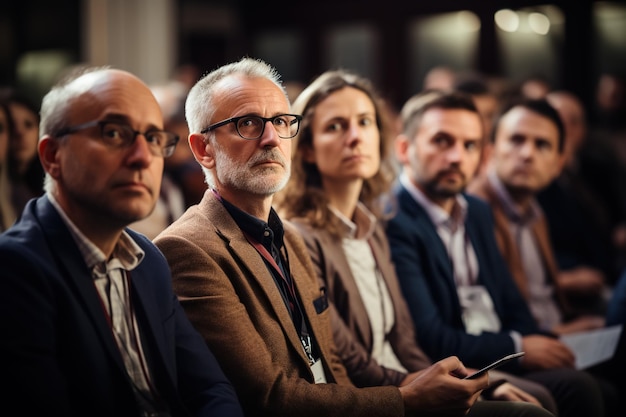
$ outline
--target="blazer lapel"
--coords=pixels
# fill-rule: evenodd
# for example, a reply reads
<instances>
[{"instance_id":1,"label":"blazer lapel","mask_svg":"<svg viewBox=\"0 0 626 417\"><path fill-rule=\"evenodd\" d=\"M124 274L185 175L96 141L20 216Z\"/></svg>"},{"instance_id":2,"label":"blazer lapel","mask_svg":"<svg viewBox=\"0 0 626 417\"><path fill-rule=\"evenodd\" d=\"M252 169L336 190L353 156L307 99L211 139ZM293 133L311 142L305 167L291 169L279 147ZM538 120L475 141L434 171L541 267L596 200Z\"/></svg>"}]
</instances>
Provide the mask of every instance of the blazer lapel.
<instances>
[{"instance_id":1,"label":"blazer lapel","mask_svg":"<svg viewBox=\"0 0 626 417\"><path fill-rule=\"evenodd\" d=\"M246 275L248 280L256 282L261 293L266 298L278 321L285 330L286 335L301 357L306 360L300 339L288 310L275 282L262 257L248 241L241 230L221 203L215 198L208 196L200 202L202 211L208 212L209 218L216 219L213 223L219 235L224 241L236 262L248 271Z\"/></svg>"},{"instance_id":2,"label":"blazer lapel","mask_svg":"<svg viewBox=\"0 0 626 417\"><path fill-rule=\"evenodd\" d=\"M54 262L58 265L59 272L67 282L68 286L77 293L77 298L81 300L84 309L98 332L103 344L107 349L121 370L125 369L119 350L116 344L100 298L91 275L73 238L60 216L47 197L42 197L37 201L36 210L36 218L48 243Z\"/></svg>"},{"instance_id":3,"label":"blazer lapel","mask_svg":"<svg viewBox=\"0 0 626 417\"><path fill-rule=\"evenodd\" d=\"M411 230L422 230L425 234L425 240L428 244L431 250L428 255L434 254L434 261L441 274L456 292L456 286L454 280L453 266L443 243L436 230L435 226L422 206L410 195L406 189L402 188L400 195L400 205L413 224L409 226Z\"/></svg>"}]
</instances>

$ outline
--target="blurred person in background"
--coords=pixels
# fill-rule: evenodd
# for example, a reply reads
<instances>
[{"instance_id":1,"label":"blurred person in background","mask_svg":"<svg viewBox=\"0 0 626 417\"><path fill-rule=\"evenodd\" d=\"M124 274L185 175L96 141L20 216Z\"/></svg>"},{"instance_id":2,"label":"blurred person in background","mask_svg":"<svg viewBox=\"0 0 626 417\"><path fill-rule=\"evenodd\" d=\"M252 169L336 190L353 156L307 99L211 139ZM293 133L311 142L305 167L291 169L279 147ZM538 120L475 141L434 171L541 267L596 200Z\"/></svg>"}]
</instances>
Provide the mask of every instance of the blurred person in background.
<instances>
[{"instance_id":1,"label":"blurred person in background","mask_svg":"<svg viewBox=\"0 0 626 417\"><path fill-rule=\"evenodd\" d=\"M615 73L607 72L600 75L596 86L593 117L592 122L593 128L605 134L612 135L618 133L624 134L623 129L626 128L626 84L623 77Z\"/></svg>"},{"instance_id":2,"label":"blurred person in background","mask_svg":"<svg viewBox=\"0 0 626 417\"><path fill-rule=\"evenodd\" d=\"M561 334L601 327L605 324L602 315L579 311L570 304L570 295L593 293L598 298L603 282L592 276L561 274L556 262L549 235L547 221L536 199L536 194L545 188L560 174L565 146L564 127L559 115L545 99L520 99L508 105L496 121L491 139L493 148L490 164L486 172L474 180L466 191L487 201L492 209L498 246L519 289L542 330Z\"/></svg>"},{"instance_id":3,"label":"blurred person in background","mask_svg":"<svg viewBox=\"0 0 626 417\"><path fill-rule=\"evenodd\" d=\"M521 83L519 87L519 93L521 97L531 99L541 99L545 97L552 89L550 81L544 76L540 74L534 74L525 78Z\"/></svg>"},{"instance_id":4,"label":"blurred person in background","mask_svg":"<svg viewBox=\"0 0 626 417\"><path fill-rule=\"evenodd\" d=\"M610 287L615 283L620 273L620 249L614 236L626 225L613 224L610 219L612 201L621 194L626 196L626 188L620 187L626 177L626 173L615 154L601 142L588 137L586 113L583 105L577 96L567 90L552 91L546 97L548 101L559 113L565 129L565 149L563 155L563 168L560 175L546 188L537 194L537 198L547 219L551 240L561 276L575 287L576 283L595 282L599 291L588 292L584 285L574 301L580 309L586 307L591 311L595 311L603 314ZM606 173L603 183L612 186L613 191L609 197L601 194L602 187L594 186L581 170L581 165L595 165L595 169Z\"/></svg>"},{"instance_id":5,"label":"blurred person in background","mask_svg":"<svg viewBox=\"0 0 626 417\"><path fill-rule=\"evenodd\" d=\"M39 109L30 100L13 90L7 90L0 98L7 103L12 120L13 127L10 135L8 160L9 168L9 174L12 190L12 203L14 211L20 213L28 201L43 194L44 171L37 154L37 146L39 138Z\"/></svg>"},{"instance_id":6,"label":"blurred person in background","mask_svg":"<svg viewBox=\"0 0 626 417\"><path fill-rule=\"evenodd\" d=\"M478 75L471 75L473 76L460 77L455 84L453 89L467 94L471 96L478 111L482 119L485 139L482 151L481 162L477 172L477 175L484 171L488 163L490 157L491 145L489 139L493 126L493 122L500 105L500 101L498 96L492 89L486 77Z\"/></svg>"},{"instance_id":7,"label":"blurred person in background","mask_svg":"<svg viewBox=\"0 0 626 417\"><path fill-rule=\"evenodd\" d=\"M6 230L14 221L16 217L11 200L11 188L8 176L8 164L7 160L10 135L12 128L12 120L8 108L4 103L0 103L0 232Z\"/></svg>"},{"instance_id":8,"label":"blurred person in background","mask_svg":"<svg viewBox=\"0 0 626 417\"><path fill-rule=\"evenodd\" d=\"M184 192L183 185L174 174L181 174L187 169L184 167L194 168L199 175L200 181L204 181L201 170L197 166L186 141L188 134L187 126L184 117L184 102L187 92L187 88L184 84L174 81L161 85L152 86L151 90L160 106L164 121L164 129L176 133L182 142L175 149L172 155L164 160L164 169L159 196L152 214L130 225L130 228L143 234L152 240L176 219L182 215L187 207L187 202Z\"/></svg>"},{"instance_id":9,"label":"blurred person in background","mask_svg":"<svg viewBox=\"0 0 626 417\"><path fill-rule=\"evenodd\" d=\"M176 149L173 155L166 160L165 173L176 184L183 194L185 208L198 203L201 199L207 188L202 170L193 157L188 141L189 132L184 111L185 101L190 88L194 85L200 75L196 67L189 65L181 65L176 71L171 81L162 86L154 87L153 91L163 110L164 114L165 126L170 130L178 134L182 142Z\"/></svg>"},{"instance_id":10,"label":"blurred person in background","mask_svg":"<svg viewBox=\"0 0 626 417\"><path fill-rule=\"evenodd\" d=\"M453 88L457 76L456 71L449 67L448 66L440 65L431 68L426 74L423 81L422 90L423 91L434 89L439 90L448 90Z\"/></svg>"}]
</instances>

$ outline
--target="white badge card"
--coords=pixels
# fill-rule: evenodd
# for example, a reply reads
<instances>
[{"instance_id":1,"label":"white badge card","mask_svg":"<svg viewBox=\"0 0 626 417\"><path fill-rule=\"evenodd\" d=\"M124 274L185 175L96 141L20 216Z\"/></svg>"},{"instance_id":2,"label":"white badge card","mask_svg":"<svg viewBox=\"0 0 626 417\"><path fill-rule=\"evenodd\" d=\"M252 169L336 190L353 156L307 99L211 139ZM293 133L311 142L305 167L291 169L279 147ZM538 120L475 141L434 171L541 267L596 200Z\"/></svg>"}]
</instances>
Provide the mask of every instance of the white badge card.
<instances>
[{"instance_id":1,"label":"white badge card","mask_svg":"<svg viewBox=\"0 0 626 417\"><path fill-rule=\"evenodd\" d=\"M311 370L313 374L315 383L318 384L323 383L327 383L321 359L317 359L311 366Z\"/></svg>"},{"instance_id":2,"label":"white badge card","mask_svg":"<svg viewBox=\"0 0 626 417\"><path fill-rule=\"evenodd\" d=\"M501 323L495 311L492 299L485 287L478 285L462 286L457 288L458 295L462 310L462 317L467 333L474 335L479 335L483 332L499 332L501 328Z\"/></svg>"}]
</instances>

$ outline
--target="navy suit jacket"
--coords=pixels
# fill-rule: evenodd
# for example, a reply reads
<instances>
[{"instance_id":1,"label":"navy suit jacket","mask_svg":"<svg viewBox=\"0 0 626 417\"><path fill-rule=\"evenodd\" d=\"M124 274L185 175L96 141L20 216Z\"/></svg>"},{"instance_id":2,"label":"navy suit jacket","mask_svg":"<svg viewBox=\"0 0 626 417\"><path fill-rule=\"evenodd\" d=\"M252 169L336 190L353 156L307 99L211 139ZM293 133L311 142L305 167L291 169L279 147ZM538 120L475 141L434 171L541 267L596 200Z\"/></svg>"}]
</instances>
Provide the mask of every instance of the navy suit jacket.
<instances>
[{"instance_id":1,"label":"navy suit jacket","mask_svg":"<svg viewBox=\"0 0 626 417\"><path fill-rule=\"evenodd\" d=\"M17 410L18 415L77 416L137 416L138 412L129 379L93 280L80 252L68 229L46 196L28 202L21 217L13 227L0 236L0 356L3 360L2 375L5 382L2 390L3 408ZM205 416L241 416L242 412L233 388L201 337L191 325L172 290L170 272L165 258L147 238L128 229L126 230L145 252L145 257L139 266L131 272L131 297L141 334L145 354L152 373L153 382L160 395L170 408L172 416L192 415Z\"/></svg>"},{"instance_id":2,"label":"navy suit jacket","mask_svg":"<svg viewBox=\"0 0 626 417\"><path fill-rule=\"evenodd\" d=\"M458 356L466 366L478 368L515 351L514 343L509 331L516 331L523 335L539 332L531 313L514 283L495 241L493 219L489 206L476 198L464 194L468 202L468 213L465 225L467 234L477 256L479 267L478 283L486 287L493 301L495 309L503 325L500 333L484 332L478 336L466 333L462 318L462 314L454 280L453 266L444 245L427 213L402 186L396 192L398 213L388 222L386 229L396 270L404 296L409 306L416 328L417 337L422 347L434 361L453 355ZM514 363L502 368L514 372L519 370L518 365Z\"/></svg>"}]
</instances>

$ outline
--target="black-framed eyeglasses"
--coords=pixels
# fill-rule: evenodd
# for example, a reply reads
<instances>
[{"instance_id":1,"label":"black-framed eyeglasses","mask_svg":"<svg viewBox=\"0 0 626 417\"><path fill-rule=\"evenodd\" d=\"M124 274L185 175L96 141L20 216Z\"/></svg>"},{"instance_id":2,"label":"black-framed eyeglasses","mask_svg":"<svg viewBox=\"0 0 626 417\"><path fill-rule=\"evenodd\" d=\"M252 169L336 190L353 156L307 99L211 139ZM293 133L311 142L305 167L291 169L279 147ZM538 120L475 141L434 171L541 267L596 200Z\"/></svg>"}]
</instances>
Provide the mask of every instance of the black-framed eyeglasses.
<instances>
[{"instance_id":1,"label":"black-framed eyeglasses","mask_svg":"<svg viewBox=\"0 0 626 417\"><path fill-rule=\"evenodd\" d=\"M95 120L78 125L64 128L60 130L56 133L55 137L61 137L78 131L96 126L100 128L102 142L113 148L123 148L131 146L138 135L143 135L148 143L151 153L156 156L167 157L172 155L179 140L179 136L172 132L161 130L152 130L144 132L135 131L129 124L123 122L100 120Z\"/></svg>"},{"instance_id":2,"label":"black-framed eyeglasses","mask_svg":"<svg viewBox=\"0 0 626 417\"><path fill-rule=\"evenodd\" d=\"M287 139L295 137L299 130L299 126L303 116L294 114L281 114L269 118L253 115L246 115L227 119L208 126L200 132L204 134L208 132L230 123L234 123L238 135L244 139L251 140L259 139L263 135L265 128L267 122L271 122L279 137L283 139Z\"/></svg>"}]
</instances>

